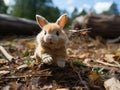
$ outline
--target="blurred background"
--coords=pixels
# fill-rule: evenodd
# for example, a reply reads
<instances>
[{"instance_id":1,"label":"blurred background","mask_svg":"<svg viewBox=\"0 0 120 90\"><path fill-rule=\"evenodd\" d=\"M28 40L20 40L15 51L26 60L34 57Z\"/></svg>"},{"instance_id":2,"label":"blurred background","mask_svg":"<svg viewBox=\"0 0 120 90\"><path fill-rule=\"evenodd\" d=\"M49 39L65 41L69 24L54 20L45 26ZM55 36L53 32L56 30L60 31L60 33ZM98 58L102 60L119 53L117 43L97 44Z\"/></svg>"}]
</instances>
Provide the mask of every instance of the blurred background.
<instances>
[{"instance_id":1,"label":"blurred background","mask_svg":"<svg viewBox=\"0 0 120 90\"><path fill-rule=\"evenodd\" d=\"M82 14L83 15L88 13L103 14L111 15L112 14L119 14L120 12L120 1L118 0L86 0L54 0L0 0L0 13L2 13L25 18L35 20L35 15L38 14L39 14L43 16L50 21L55 21L61 14L66 13L70 16L69 17L71 20L76 17ZM69 24L71 23L69 19Z\"/></svg>"},{"instance_id":2,"label":"blurred background","mask_svg":"<svg viewBox=\"0 0 120 90\"><path fill-rule=\"evenodd\" d=\"M95 14L95 15L107 15L107 17L101 16L99 18L103 18L101 19L103 21L97 24L100 24L101 26L100 29L103 25L102 25L102 22L105 22L106 26L105 27L107 26L107 22L104 21L106 19L106 21L108 20L109 23L112 24L114 27L115 25L120 26L120 25L118 25L120 21L118 22L118 18L119 18L119 20L120 20L120 17L110 17L111 19L109 19L109 16L111 16L111 15L116 15L116 16L119 16L120 13L120 1L119 0L93 0L91 1L91 0L0 0L0 14L2 14L2 16L1 17L3 17L3 14L5 14L5 15L9 15L7 16L8 19L6 23L8 23L8 24L5 25L10 26L9 28L6 28L6 26L3 24L4 21L3 22L1 21L0 24L1 25L2 29L1 29L0 33L2 32L3 34L6 30L7 32L11 30L8 29L13 28L12 30L18 30L18 31L15 31L15 32L18 32L20 30L24 28L24 29L26 29L26 32L27 32L27 28L29 31L30 29L34 29L33 27L36 27L36 26L33 26L33 27L26 27L26 26L30 26L36 23L32 23L32 24L25 24L24 26L23 25L21 25L21 23L18 22L22 22L22 23L27 20L22 21L21 20L20 21L17 19L19 16L20 18L24 18L28 20L32 20L32 21L35 21L35 16L37 14L44 16L48 21L50 21L50 22L55 22L60 15L64 13L67 13L68 16L68 20L66 25L66 27L69 27L72 26L73 22L75 20L76 17L80 17L82 14L84 16L90 13L92 14ZM120 36L120 30L119 29L120 27L118 27L115 33L118 33L116 35L117 37ZM90 18L91 20L90 21L93 20L94 21L95 18L98 18L98 16L95 16L95 18L94 17L92 19ZM110 30L111 31L111 34L109 35L114 34L112 33L113 32L113 29L116 29L116 28L112 28L112 30ZM116 24L113 24L113 22L110 21L117 20L117 21L115 21ZM94 24L97 22L99 22L97 20L99 20L99 19L95 20ZM19 23L18 25L19 25L19 27L17 27L17 24L14 23L13 22ZM92 26L91 24L90 27L92 27L94 29L94 27L93 26L96 26L94 25ZM10 24L9 24L11 22L13 23L12 25L10 26ZM16 18L16 20L13 20L12 18ZM108 28L104 28L103 31L106 29L108 29ZM78 19L78 21L81 21L81 19ZM13 26L16 26L16 28L13 28ZM8 18L8 16L13 16ZM104 36L106 36L107 35L107 31L106 34ZM4 17L4 20L5 20L6 17ZM96 33L96 31L94 32L94 30L93 31L94 33ZM38 28L36 28L36 32ZM0 20L3 20L3 18L1 19ZM8 20L9 20L9 23L8 23ZM91 22L88 22L88 23L91 23ZM80 26L80 23L79 23L79 26ZM23 33L26 33L23 31ZM115 36L112 36L112 37L115 37ZM11 19L12 21L10 21ZM83 22L84 20L82 20ZM111 28L108 26L109 28ZM21 28L22 26L23 28ZM100 32L103 33L103 32ZM28 21L27 22L28 23ZM1 23L2 22L2 24Z\"/></svg>"}]
</instances>

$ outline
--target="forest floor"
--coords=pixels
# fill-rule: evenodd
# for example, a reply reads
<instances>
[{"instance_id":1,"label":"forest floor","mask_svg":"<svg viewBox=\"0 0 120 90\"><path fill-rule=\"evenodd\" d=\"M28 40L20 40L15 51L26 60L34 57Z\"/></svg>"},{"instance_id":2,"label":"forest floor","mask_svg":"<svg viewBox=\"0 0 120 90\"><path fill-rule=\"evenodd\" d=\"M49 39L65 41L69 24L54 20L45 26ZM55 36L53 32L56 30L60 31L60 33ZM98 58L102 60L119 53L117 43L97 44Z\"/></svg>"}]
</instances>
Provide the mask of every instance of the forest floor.
<instances>
[{"instance_id":1,"label":"forest floor","mask_svg":"<svg viewBox=\"0 0 120 90\"><path fill-rule=\"evenodd\" d=\"M67 49L67 52L66 67L62 69L54 65L41 65L40 63L36 63L33 59L30 58L31 55L33 55L35 47L35 36L31 37L22 37L14 36L12 37L7 37L0 40L0 45L4 47L4 48L8 53L14 57L12 60L6 59L6 58L1 51L0 54L0 90L52 90L120 90L120 43L112 44L98 38L98 39L94 40L89 37L85 38L75 37L71 38Z\"/></svg>"}]
</instances>

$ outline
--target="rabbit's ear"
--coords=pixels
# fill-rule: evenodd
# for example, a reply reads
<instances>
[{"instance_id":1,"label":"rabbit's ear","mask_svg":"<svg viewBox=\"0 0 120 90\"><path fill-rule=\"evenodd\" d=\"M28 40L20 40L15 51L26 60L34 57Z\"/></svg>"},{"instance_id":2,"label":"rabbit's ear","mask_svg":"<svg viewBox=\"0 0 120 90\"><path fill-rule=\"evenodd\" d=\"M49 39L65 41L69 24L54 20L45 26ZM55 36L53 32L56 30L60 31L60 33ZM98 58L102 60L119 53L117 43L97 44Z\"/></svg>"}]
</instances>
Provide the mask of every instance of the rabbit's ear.
<instances>
[{"instance_id":1,"label":"rabbit's ear","mask_svg":"<svg viewBox=\"0 0 120 90\"><path fill-rule=\"evenodd\" d=\"M36 15L36 20L41 28L43 28L43 25L44 27L47 23L48 25L48 21L43 17L39 15Z\"/></svg>"},{"instance_id":2,"label":"rabbit's ear","mask_svg":"<svg viewBox=\"0 0 120 90\"><path fill-rule=\"evenodd\" d=\"M58 18L56 22L62 29L65 25L67 20L67 16L68 15L64 14Z\"/></svg>"}]
</instances>

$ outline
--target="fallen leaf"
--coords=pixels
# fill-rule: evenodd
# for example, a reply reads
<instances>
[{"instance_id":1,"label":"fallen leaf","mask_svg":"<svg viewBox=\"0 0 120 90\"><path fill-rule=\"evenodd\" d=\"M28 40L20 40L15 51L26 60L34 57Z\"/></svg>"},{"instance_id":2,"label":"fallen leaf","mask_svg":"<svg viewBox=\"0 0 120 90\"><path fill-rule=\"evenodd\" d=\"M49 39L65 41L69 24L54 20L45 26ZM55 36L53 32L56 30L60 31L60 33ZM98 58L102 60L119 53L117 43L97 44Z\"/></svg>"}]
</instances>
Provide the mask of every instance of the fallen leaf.
<instances>
[{"instance_id":1,"label":"fallen leaf","mask_svg":"<svg viewBox=\"0 0 120 90\"><path fill-rule=\"evenodd\" d=\"M108 62L114 62L114 56L116 55L112 54L105 54L105 58L104 59Z\"/></svg>"},{"instance_id":2,"label":"fallen leaf","mask_svg":"<svg viewBox=\"0 0 120 90\"><path fill-rule=\"evenodd\" d=\"M113 77L109 79L104 82L104 86L106 89L107 90L120 90L120 81L114 77Z\"/></svg>"},{"instance_id":3,"label":"fallen leaf","mask_svg":"<svg viewBox=\"0 0 120 90\"><path fill-rule=\"evenodd\" d=\"M68 55L69 54L70 55L74 53L71 48L67 48L66 50Z\"/></svg>"},{"instance_id":4,"label":"fallen leaf","mask_svg":"<svg viewBox=\"0 0 120 90\"><path fill-rule=\"evenodd\" d=\"M9 60L1 59L0 60L0 65L3 64L7 63L8 61Z\"/></svg>"},{"instance_id":5,"label":"fallen leaf","mask_svg":"<svg viewBox=\"0 0 120 90\"><path fill-rule=\"evenodd\" d=\"M88 53L84 53L78 57L82 58L88 58L90 55L90 53L86 52Z\"/></svg>"},{"instance_id":6,"label":"fallen leaf","mask_svg":"<svg viewBox=\"0 0 120 90\"><path fill-rule=\"evenodd\" d=\"M93 72L88 76L90 80L97 80L95 79L99 78L99 76L97 72Z\"/></svg>"},{"instance_id":7,"label":"fallen leaf","mask_svg":"<svg viewBox=\"0 0 120 90\"><path fill-rule=\"evenodd\" d=\"M34 49L35 48L35 44L31 42L29 42L29 44L28 42L26 46L30 49Z\"/></svg>"}]
</instances>

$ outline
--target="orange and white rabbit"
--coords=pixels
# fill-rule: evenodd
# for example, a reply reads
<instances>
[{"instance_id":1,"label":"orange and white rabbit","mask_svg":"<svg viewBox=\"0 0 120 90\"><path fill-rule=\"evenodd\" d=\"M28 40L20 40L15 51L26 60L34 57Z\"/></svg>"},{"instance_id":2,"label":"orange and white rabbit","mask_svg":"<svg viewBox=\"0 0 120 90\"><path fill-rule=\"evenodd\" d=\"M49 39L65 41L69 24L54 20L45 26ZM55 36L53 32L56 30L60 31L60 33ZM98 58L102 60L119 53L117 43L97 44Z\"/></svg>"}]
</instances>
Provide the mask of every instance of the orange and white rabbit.
<instances>
[{"instance_id":1,"label":"orange and white rabbit","mask_svg":"<svg viewBox=\"0 0 120 90\"><path fill-rule=\"evenodd\" d=\"M36 39L37 43L36 49L34 55L35 58L42 63L49 64L53 63L58 65L58 66L62 68L65 67L65 63L66 51L66 45L68 41L67 35L65 33L63 29L64 25L65 26L67 18L67 16L68 15L64 14L63 15L59 17L55 23L51 23L49 22L43 17L39 15L36 15L36 18L37 22L41 28L43 30L37 35Z\"/></svg>"}]
</instances>

